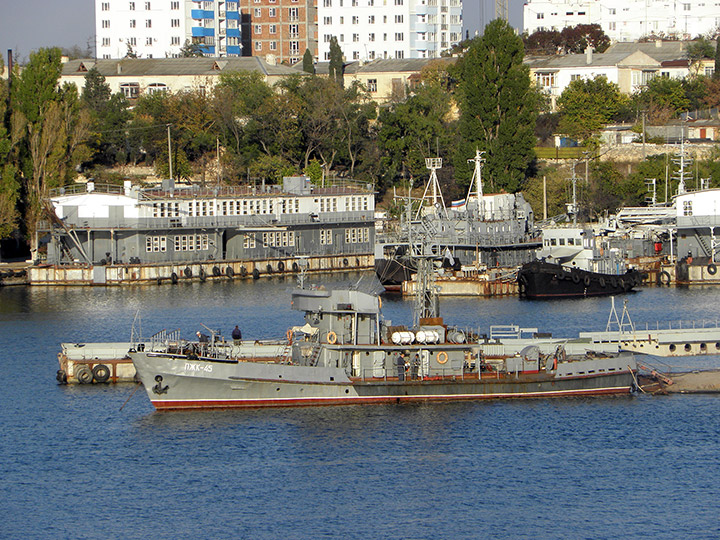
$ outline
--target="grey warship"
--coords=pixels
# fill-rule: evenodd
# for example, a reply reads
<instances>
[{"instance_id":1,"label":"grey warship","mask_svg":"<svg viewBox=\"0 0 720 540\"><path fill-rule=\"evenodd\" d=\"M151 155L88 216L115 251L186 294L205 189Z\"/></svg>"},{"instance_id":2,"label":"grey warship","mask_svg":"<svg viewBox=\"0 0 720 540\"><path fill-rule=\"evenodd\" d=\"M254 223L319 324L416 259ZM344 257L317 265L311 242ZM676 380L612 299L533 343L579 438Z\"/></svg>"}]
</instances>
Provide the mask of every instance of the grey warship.
<instances>
[{"instance_id":1,"label":"grey warship","mask_svg":"<svg viewBox=\"0 0 720 540\"><path fill-rule=\"evenodd\" d=\"M562 345L549 341L531 341L520 350L470 331L448 325L439 315L430 259L419 258L418 265L422 282L416 300L412 326L394 326L382 317L380 292L361 280L353 287L337 289L301 286L292 292L292 309L304 313L304 324L289 329L284 339L234 344L213 336L208 342L168 341L164 350L131 350L130 356L150 400L157 410L363 404L507 398L530 398L631 393L637 367L633 354L566 351Z\"/></svg>"}]
</instances>

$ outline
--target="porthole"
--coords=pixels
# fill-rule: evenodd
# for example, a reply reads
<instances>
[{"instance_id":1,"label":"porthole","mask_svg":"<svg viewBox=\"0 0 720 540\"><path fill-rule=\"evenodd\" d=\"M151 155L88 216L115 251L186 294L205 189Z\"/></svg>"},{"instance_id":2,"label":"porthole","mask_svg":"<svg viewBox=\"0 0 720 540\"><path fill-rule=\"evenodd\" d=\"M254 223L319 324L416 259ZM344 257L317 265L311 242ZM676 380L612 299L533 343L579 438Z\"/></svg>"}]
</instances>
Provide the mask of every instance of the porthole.
<instances>
[{"instance_id":1,"label":"porthole","mask_svg":"<svg viewBox=\"0 0 720 540\"><path fill-rule=\"evenodd\" d=\"M684 347L684 349L686 352L690 352L691 350L691 345L688 343L686 343Z\"/></svg>"},{"instance_id":2,"label":"porthole","mask_svg":"<svg viewBox=\"0 0 720 540\"><path fill-rule=\"evenodd\" d=\"M707 345L705 343L701 343L700 346L700 350L704 352L707 350Z\"/></svg>"},{"instance_id":3,"label":"porthole","mask_svg":"<svg viewBox=\"0 0 720 540\"><path fill-rule=\"evenodd\" d=\"M669 347L670 352L675 352L676 348L675 344L670 344Z\"/></svg>"}]
</instances>

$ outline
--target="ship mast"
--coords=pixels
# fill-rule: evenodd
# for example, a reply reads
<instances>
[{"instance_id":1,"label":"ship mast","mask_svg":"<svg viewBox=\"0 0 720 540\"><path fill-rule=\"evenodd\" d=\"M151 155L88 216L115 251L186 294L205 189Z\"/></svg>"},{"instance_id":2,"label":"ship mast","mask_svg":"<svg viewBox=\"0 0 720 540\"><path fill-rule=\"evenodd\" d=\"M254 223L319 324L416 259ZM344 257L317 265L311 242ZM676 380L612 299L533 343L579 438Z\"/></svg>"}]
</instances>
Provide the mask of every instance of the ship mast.
<instances>
[{"instance_id":1,"label":"ship mast","mask_svg":"<svg viewBox=\"0 0 720 540\"><path fill-rule=\"evenodd\" d=\"M417 212L415 218L417 220L422 218L425 202L428 201L434 210L440 217L447 218L447 212L438 179L436 171L442 167L442 158L437 157L435 158L426 158L425 161L427 169L431 171L430 177L427 183Z\"/></svg>"},{"instance_id":2,"label":"ship mast","mask_svg":"<svg viewBox=\"0 0 720 540\"><path fill-rule=\"evenodd\" d=\"M482 156L486 153L476 148L476 153L474 158L466 160L469 163L474 163L474 171L468 191L466 204L469 203L473 195L473 187L475 187L475 195L477 202L478 214L482 216L482 206L483 194L482 177L481 172L486 159Z\"/></svg>"}]
</instances>

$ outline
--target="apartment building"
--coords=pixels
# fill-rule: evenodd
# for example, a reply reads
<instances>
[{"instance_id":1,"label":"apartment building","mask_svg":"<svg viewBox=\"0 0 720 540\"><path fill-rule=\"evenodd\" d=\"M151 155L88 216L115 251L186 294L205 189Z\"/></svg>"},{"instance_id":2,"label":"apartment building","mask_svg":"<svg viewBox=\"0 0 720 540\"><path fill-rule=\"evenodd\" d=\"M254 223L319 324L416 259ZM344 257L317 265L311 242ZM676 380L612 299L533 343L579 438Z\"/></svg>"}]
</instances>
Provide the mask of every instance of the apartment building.
<instances>
[{"instance_id":1,"label":"apartment building","mask_svg":"<svg viewBox=\"0 0 720 540\"><path fill-rule=\"evenodd\" d=\"M306 49L310 50L314 57L317 57L317 11L314 0L240 0L243 42L243 56L273 56L277 62L294 63L302 59Z\"/></svg>"},{"instance_id":2,"label":"apartment building","mask_svg":"<svg viewBox=\"0 0 720 540\"><path fill-rule=\"evenodd\" d=\"M607 35L614 41L633 41L647 35L669 36L681 39L688 39L715 31L720 25L720 3L691 0L669 1L635 0L525 0L523 31L530 33L540 29L549 30L553 29L560 30L580 24L599 24Z\"/></svg>"},{"instance_id":3,"label":"apartment building","mask_svg":"<svg viewBox=\"0 0 720 540\"><path fill-rule=\"evenodd\" d=\"M335 35L347 61L358 60L368 61L376 59L435 58L462 40L462 0L318 0L318 52L320 61L329 61L329 49L331 37Z\"/></svg>"},{"instance_id":4,"label":"apartment building","mask_svg":"<svg viewBox=\"0 0 720 540\"><path fill-rule=\"evenodd\" d=\"M125 57L130 51L142 58L157 58L178 57L186 41L197 44L205 55L220 57L241 55L240 11L238 0L96 0L96 56L100 59L115 59Z\"/></svg>"}]
</instances>

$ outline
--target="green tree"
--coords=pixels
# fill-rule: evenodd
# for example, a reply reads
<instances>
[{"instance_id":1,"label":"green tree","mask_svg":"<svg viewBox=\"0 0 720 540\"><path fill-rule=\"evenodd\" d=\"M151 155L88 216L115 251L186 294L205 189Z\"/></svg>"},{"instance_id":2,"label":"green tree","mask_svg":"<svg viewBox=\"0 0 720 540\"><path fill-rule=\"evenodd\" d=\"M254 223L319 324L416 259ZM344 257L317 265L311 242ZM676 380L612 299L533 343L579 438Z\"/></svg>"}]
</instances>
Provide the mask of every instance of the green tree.
<instances>
[{"instance_id":1,"label":"green tree","mask_svg":"<svg viewBox=\"0 0 720 540\"><path fill-rule=\"evenodd\" d=\"M641 92L633 97L637 107L648 111L648 118L651 123L660 124L675 116L680 112L688 110L691 104L686 94L683 80L666 77L654 77Z\"/></svg>"},{"instance_id":2,"label":"green tree","mask_svg":"<svg viewBox=\"0 0 720 540\"><path fill-rule=\"evenodd\" d=\"M344 64L342 51L335 36L332 36L330 40L329 53L330 57L329 62L329 77L337 82L341 87L344 83Z\"/></svg>"},{"instance_id":3,"label":"green tree","mask_svg":"<svg viewBox=\"0 0 720 540\"><path fill-rule=\"evenodd\" d=\"M585 79L576 79L569 84L558 99L557 105L560 116L559 131L571 137L586 141L595 134L606 124L612 120L624 106L626 100L616 84L609 82L605 76L599 76L591 80Z\"/></svg>"},{"instance_id":4,"label":"green tree","mask_svg":"<svg viewBox=\"0 0 720 540\"><path fill-rule=\"evenodd\" d=\"M686 52L687 56L693 63L706 58L715 58L715 48L710 40L705 37L701 37L694 41L690 42L687 46Z\"/></svg>"},{"instance_id":5,"label":"green tree","mask_svg":"<svg viewBox=\"0 0 720 540\"><path fill-rule=\"evenodd\" d=\"M11 102L12 106L12 130L20 146L18 163L23 179L22 191L26 197L21 202L23 208L25 231L30 241L32 255L36 257L38 248L37 227L39 220L43 217L50 188L61 185L73 176L76 165L89 158L90 152L85 144L89 134L90 122L89 113L81 106L75 85L57 86L61 69L60 49L40 49L30 54L30 58L22 73L16 73L13 79Z\"/></svg>"},{"instance_id":6,"label":"green tree","mask_svg":"<svg viewBox=\"0 0 720 540\"><path fill-rule=\"evenodd\" d=\"M458 61L455 72L458 80L457 93L460 111L459 130L460 137L454 159L456 175L463 185L469 184L472 171L466 160L475 155L476 148L486 153L485 177L494 181L496 187L510 191L518 190L533 163L535 142L534 129L538 106L538 98L535 88L531 85L528 68L523 63L523 44L505 20L497 19L486 26L483 36L475 39L463 58Z\"/></svg>"},{"instance_id":7,"label":"green tree","mask_svg":"<svg viewBox=\"0 0 720 540\"><path fill-rule=\"evenodd\" d=\"M312 54L309 49L306 48L306 50L303 56L303 71L310 74L315 74L315 68Z\"/></svg>"},{"instance_id":8,"label":"green tree","mask_svg":"<svg viewBox=\"0 0 720 540\"><path fill-rule=\"evenodd\" d=\"M428 82L417 87L405 101L392 103L389 107L382 108L379 117L378 143L383 154L383 167L386 172L386 181L391 182L397 177L408 178L418 178L427 174L425 163L426 158L442 156L451 152L454 133L449 121L451 107L450 94L443 89L439 83Z\"/></svg>"},{"instance_id":9,"label":"green tree","mask_svg":"<svg viewBox=\"0 0 720 540\"><path fill-rule=\"evenodd\" d=\"M717 79L720 78L720 37L716 41L714 56L715 61L714 66L713 79Z\"/></svg>"},{"instance_id":10,"label":"green tree","mask_svg":"<svg viewBox=\"0 0 720 540\"><path fill-rule=\"evenodd\" d=\"M0 80L0 239L8 238L18 227L20 220L20 212L18 208L20 193L20 183L17 176L17 169L12 151L16 146L6 122L8 89L7 80ZM2 70L2 64L0 60L0 70Z\"/></svg>"},{"instance_id":11,"label":"green tree","mask_svg":"<svg viewBox=\"0 0 720 540\"><path fill-rule=\"evenodd\" d=\"M191 42L190 40L186 40L180 50L180 56L185 58L190 57L200 57L204 56L202 49L202 47L199 43Z\"/></svg>"}]
</instances>

